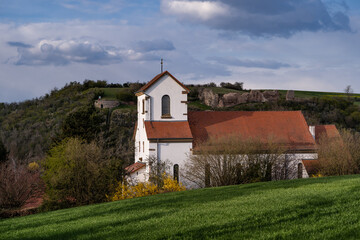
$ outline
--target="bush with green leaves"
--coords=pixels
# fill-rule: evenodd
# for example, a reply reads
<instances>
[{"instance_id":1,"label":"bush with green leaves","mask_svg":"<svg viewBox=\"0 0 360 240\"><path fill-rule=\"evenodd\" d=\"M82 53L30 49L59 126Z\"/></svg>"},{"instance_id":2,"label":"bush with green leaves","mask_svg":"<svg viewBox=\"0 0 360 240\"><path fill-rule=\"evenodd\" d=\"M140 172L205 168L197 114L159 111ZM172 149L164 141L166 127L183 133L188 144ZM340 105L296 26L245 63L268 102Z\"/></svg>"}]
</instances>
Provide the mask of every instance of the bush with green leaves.
<instances>
[{"instance_id":1,"label":"bush with green leaves","mask_svg":"<svg viewBox=\"0 0 360 240\"><path fill-rule=\"evenodd\" d=\"M59 144L50 150L42 164L43 168L43 173L42 177L46 185L46 190L47 198L45 205L51 209L71 206L76 205L82 205L96 203L106 200L106 196L112 181L111 176L108 171L111 166L111 161L104 158L101 148L94 142L89 143L78 138L70 138L64 140Z\"/></svg>"},{"instance_id":2,"label":"bush with green leaves","mask_svg":"<svg viewBox=\"0 0 360 240\"><path fill-rule=\"evenodd\" d=\"M136 102L136 97L132 91L128 89L126 90L119 91L116 95L116 97L119 101L126 102Z\"/></svg>"},{"instance_id":3,"label":"bush with green leaves","mask_svg":"<svg viewBox=\"0 0 360 240\"><path fill-rule=\"evenodd\" d=\"M101 127L104 122L100 113L98 113L93 105L89 106L86 106L68 114L63 123L61 127L61 133L60 138L62 139L74 137L78 137L83 139L89 142L94 140L96 136L100 131Z\"/></svg>"}]
</instances>

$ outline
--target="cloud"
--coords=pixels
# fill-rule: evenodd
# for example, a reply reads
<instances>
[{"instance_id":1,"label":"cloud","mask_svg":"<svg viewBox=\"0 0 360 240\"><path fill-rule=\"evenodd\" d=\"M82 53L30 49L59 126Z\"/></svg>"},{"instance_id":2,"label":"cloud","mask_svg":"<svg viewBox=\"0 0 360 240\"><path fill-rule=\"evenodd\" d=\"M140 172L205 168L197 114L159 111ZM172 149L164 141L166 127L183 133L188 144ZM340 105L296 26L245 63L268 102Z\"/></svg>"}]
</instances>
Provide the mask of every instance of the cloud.
<instances>
[{"instance_id":1,"label":"cloud","mask_svg":"<svg viewBox=\"0 0 360 240\"><path fill-rule=\"evenodd\" d=\"M250 68L256 68L275 69L286 68L291 67L291 65L272 60L252 60L246 59L242 60L237 58L231 57L212 57L208 60L213 60L218 63L226 65L243 67Z\"/></svg>"},{"instance_id":2,"label":"cloud","mask_svg":"<svg viewBox=\"0 0 360 240\"><path fill-rule=\"evenodd\" d=\"M161 50L166 51L170 51L175 50L175 48L172 42L167 40L161 39L154 39L156 40L146 41L141 41L137 42L135 46L135 50L139 52L144 52L159 51Z\"/></svg>"},{"instance_id":3,"label":"cloud","mask_svg":"<svg viewBox=\"0 0 360 240\"><path fill-rule=\"evenodd\" d=\"M220 2L200 1L190 1L175 0L171 1L163 1L161 6L164 11L169 11L169 13L174 14L183 18L190 18L194 20L203 21L207 21L218 17L222 17L226 16L229 12L228 6Z\"/></svg>"},{"instance_id":4,"label":"cloud","mask_svg":"<svg viewBox=\"0 0 360 240\"><path fill-rule=\"evenodd\" d=\"M124 4L123 1L119 0L105 0L101 1L93 0L60 0L59 3L62 7L69 9L93 14L106 13L114 13L118 12L122 9Z\"/></svg>"},{"instance_id":5,"label":"cloud","mask_svg":"<svg viewBox=\"0 0 360 240\"><path fill-rule=\"evenodd\" d=\"M26 48L30 48L33 46L25 43L12 41L10 41L6 43L9 44L7 45L14 47Z\"/></svg>"},{"instance_id":6,"label":"cloud","mask_svg":"<svg viewBox=\"0 0 360 240\"><path fill-rule=\"evenodd\" d=\"M113 46L106 46L99 43L96 43L85 40L42 40L34 46L33 46L19 42L8 42L9 45L18 47L18 56L9 59L8 62L17 65L67 65L71 63L81 63L103 65L114 64L122 62L123 60L136 61L150 61L159 59L159 57L153 54L142 53L131 49L123 49Z\"/></svg>"},{"instance_id":7,"label":"cloud","mask_svg":"<svg viewBox=\"0 0 360 240\"><path fill-rule=\"evenodd\" d=\"M329 10L326 4L319 0L270 0L236 0L238 1L224 0L196 1L186 0L162 0L161 8L164 13L175 16L179 20L183 22L189 22L203 24L211 28L229 31L233 31L255 36L273 36L288 37L297 32L304 31L335 31L339 30L350 31L349 18L345 13L347 10L347 5L343 2L336 7Z\"/></svg>"}]
</instances>

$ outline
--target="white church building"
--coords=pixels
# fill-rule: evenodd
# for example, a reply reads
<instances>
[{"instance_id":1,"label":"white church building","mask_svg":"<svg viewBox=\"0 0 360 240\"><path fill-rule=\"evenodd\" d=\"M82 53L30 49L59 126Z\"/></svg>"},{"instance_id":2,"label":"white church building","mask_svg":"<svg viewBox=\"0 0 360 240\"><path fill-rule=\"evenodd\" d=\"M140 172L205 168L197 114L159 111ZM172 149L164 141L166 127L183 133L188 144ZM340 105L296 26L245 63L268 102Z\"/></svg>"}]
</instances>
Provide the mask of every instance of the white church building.
<instances>
[{"instance_id":1,"label":"white church building","mask_svg":"<svg viewBox=\"0 0 360 240\"><path fill-rule=\"evenodd\" d=\"M316 142L321 134L335 135L338 131L334 125L308 126L301 111L210 111L188 112L187 102L187 95L190 90L167 71L158 75L136 92L137 100L137 122L134 133L135 149L135 163L126 168L130 178L137 182L143 182L148 180L150 171L149 158L159 161L167 161L171 165L170 173L180 181L185 162L192 153L196 142L205 141L210 138L236 134L257 139L269 139L270 136L275 137L276 142L287 147L294 160L294 164L301 169L288 178L308 177L313 164L317 157L317 146Z\"/></svg>"}]
</instances>

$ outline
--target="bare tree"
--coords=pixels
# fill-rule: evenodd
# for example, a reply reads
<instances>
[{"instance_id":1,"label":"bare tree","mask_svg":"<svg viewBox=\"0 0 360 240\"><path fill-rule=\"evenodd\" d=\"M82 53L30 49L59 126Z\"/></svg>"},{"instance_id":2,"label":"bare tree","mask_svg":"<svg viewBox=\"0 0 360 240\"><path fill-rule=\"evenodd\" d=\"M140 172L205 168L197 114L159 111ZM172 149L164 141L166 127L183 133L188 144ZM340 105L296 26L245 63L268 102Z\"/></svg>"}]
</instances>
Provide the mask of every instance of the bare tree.
<instances>
[{"instance_id":1,"label":"bare tree","mask_svg":"<svg viewBox=\"0 0 360 240\"><path fill-rule=\"evenodd\" d=\"M164 174L169 172L170 166L169 161L165 160L166 161L159 161L156 157L150 156L148 159L149 167L150 165L149 180L150 182L160 187L162 187L164 183Z\"/></svg>"},{"instance_id":2,"label":"bare tree","mask_svg":"<svg viewBox=\"0 0 360 240\"><path fill-rule=\"evenodd\" d=\"M336 137L330 137L326 135L321 136L319 142L319 169L322 174L330 176L333 175L337 175L356 174L360 172L360 133L342 129L340 132L340 136Z\"/></svg>"},{"instance_id":3,"label":"bare tree","mask_svg":"<svg viewBox=\"0 0 360 240\"><path fill-rule=\"evenodd\" d=\"M245 140L239 136L231 136L223 138L217 139L212 139L200 144L196 144L196 148L193 155L189 157L186 163L186 172L183 177L188 181L195 184L199 187L212 186L220 186L254 182L263 181L269 181L273 179L281 179L285 177L284 171L285 161L286 160L284 148L274 143L270 139L265 143L255 139Z\"/></svg>"},{"instance_id":4,"label":"bare tree","mask_svg":"<svg viewBox=\"0 0 360 240\"><path fill-rule=\"evenodd\" d=\"M344 90L345 94L349 97L347 98L350 98L350 96L353 92L353 90L351 86L352 85L347 85L345 89Z\"/></svg>"},{"instance_id":5,"label":"bare tree","mask_svg":"<svg viewBox=\"0 0 360 240\"><path fill-rule=\"evenodd\" d=\"M0 208L7 209L21 208L30 198L40 191L41 184L41 180L38 171L32 171L28 170L26 166L17 166L14 161L6 163L0 164Z\"/></svg>"}]
</instances>

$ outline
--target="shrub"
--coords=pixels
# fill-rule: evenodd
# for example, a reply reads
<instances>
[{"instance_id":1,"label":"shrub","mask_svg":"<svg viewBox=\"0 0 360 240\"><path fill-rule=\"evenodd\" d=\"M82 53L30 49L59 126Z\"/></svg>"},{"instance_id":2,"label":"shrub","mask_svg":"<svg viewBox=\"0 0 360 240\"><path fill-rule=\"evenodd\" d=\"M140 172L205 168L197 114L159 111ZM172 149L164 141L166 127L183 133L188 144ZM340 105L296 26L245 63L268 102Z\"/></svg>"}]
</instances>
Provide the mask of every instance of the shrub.
<instances>
[{"instance_id":1,"label":"shrub","mask_svg":"<svg viewBox=\"0 0 360 240\"><path fill-rule=\"evenodd\" d=\"M30 172L26 166L16 166L15 163L11 163L7 164L0 164L0 208L9 209L18 208L24 205L33 195L39 191L41 183L41 180L38 173Z\"/></svg>"},{"instance_id":2,"label":"shrub","mask_svg":"<svg viewBox=\"0 0 360 240\"><path fill-rule=\"evenodd\" d=\"M59 137L61 139L76 137L83 139L89 142L95 139L96 135L101 131L101 127L103 122L101 115L98 114L94 106L89 107L84 107L77 110L68 114L65 119L61 127L61 133Z\"/></svg>"},{"instance_id":3,"label":"shrub","mask_svg":"<svg viewBox=\"0 0 360 240\"><path fill-rule=\"evenodd\" d=\"M331 136L331 137L324 135L320 137L319 144L319 170L323 175L330 176L337 175L358 174L360 171L360 133L348 130L340 130L340 136Z\"/></svg>"},{"instance_id":4,"label":"shrub","mask_svg":"<svg viewBox=\"0 0 360 240\"><path fill-rule=\"evenodd\" d=\"M120 91L116 94L116 98L120 101L125 102L136 102L136 96L129 90L123 90L121 91Z\"/></svg>"},{"instance_id":5,"label":"shrub","mask_svg":"<svg viewBox=\"0 0 360 240\"><path fill-rule=\"evenodd\" d=\"M145 196L152 195L159 193L159 191L158 187L154 184L149 182L145 183L137 183L139 184L133 186L129 186L125 183L119 182L119 184L117 188L116 187L116 191L112 197L108 198L108 200L113 201L128 199Z\"/></svg>"},{"instance_id":6,"label":"shrub","mask_svg":"<svg viewBox=\"0 0 360 240\"><path fill-rule=\"evenodd\" d=\"M42 164L44 169L43 178L46 185L46 193L48 198L49 206L56 208L58 204L67 205L63 203L81 205L95 203L104 201L108 192L108 187L111 181L108 177L107 171L109 166L109 160L103 158L102 150L93 142L88 143L77 138L72 138L61 141L61 143L50 150Z\"/></svg>"},{"instance_id":7,"label":"shrub","mask_svg":"<svg viewBox=\"0 0 360 240\"><path fill-rule=\"evenodd\" d=\"M127 184L126 182L119 182L115 192L111 197L107 196L109 201L114 201L146 196L153 195L161 193L183 191L187 189L180 183L175 180L169 175L163 173L162 177L164 181L162 186L157 185L151 182L141 183L132 186Z\"/></svg>"},{"instance_id":8,"label":"shrub","mask_svg":"<svg viewBox=\"0 0 360 240\"><path fill-rule=\"evenodd\" d=\"M163 192L171 192L184 191L186 190L185 186L183 186L181 182L179 182L171 177L170 175L165 175L164 173L164 181L162 189Z\"/></svg>"},{"instance_id":9,"label":"shrub","mask_svg":"<svg viewBox=\"0 0 360 240\"><path fill-rule=\"evenodd\" d=\"M224 138L210 139L205 142L196 144L196 149L186 162L186 172L184 176L188 181L200 187L233 185L238 184L282 179L288 178L285 164L291 160L284 157L284 149L274 143L269 139L267 145L258 140L249 139L245 140L238 136L230 136Z\"/></svg>"},{"instance_id":10,"label":"shrub","mask_svg":"<svg viewBox=\"0 0 360 240\"><path fill-rule=\"evenodd\" d=\"M239 90L243 90L243 82L235 82L234 84L229 82L221 82L220 85L221 87L231 89Z\"/></svg>"},{"instance_id":11,"label":"shrub","mask_svg":"<svg viewBox=\"0 0 360 240\"><path fill-rule=\"evenodd\" d=\"M32 172L37 172L38 171L40 167L38 163L34 162L32 162L28 164L28 170Z\"/></svg>"}]
</instances>

